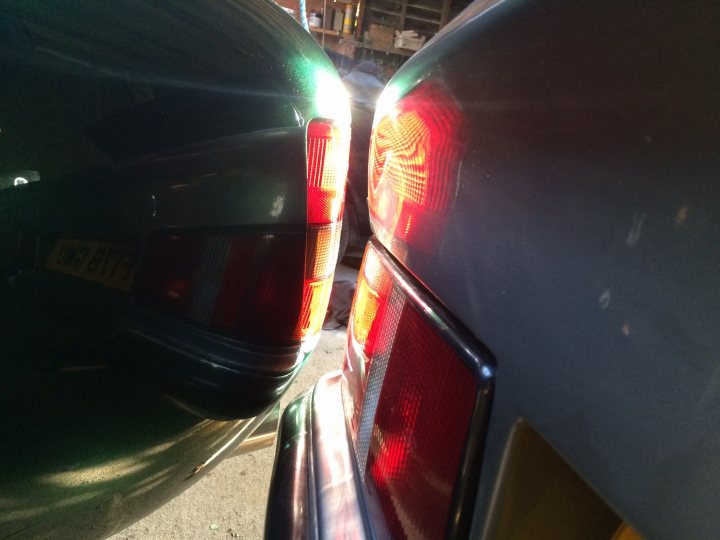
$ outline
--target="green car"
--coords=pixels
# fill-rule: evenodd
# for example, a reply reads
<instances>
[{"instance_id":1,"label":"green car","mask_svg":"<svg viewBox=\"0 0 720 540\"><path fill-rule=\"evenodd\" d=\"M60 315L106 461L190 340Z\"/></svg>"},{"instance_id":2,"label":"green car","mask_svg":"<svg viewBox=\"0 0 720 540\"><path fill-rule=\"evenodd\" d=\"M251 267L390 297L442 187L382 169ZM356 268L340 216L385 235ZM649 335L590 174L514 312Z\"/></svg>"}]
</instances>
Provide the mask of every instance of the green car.
<instances>
[{"instance_id":1,"label":"green car","mask_svg":"<svg viewBox=\"0 0 720 540\"><path fill-rule=\"evenodd\" d=\"M340 234L349 142L349 105L341 83L325 53L293 19L267 0L97 3L77 0L66 2L0 2L0 402L0 538L96 538L117 532L173 497L224 457L276 432L278 401L316 343L328 301Z\"/></svg>"}]
</instances>

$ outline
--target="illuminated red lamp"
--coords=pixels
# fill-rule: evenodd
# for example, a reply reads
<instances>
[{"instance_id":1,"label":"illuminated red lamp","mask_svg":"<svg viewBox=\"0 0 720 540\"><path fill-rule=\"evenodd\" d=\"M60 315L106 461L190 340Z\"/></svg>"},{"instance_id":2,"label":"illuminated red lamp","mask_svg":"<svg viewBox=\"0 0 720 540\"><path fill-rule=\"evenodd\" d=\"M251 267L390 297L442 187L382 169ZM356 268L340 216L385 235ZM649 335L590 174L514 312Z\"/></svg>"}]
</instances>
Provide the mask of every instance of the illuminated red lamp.
<instances>
[{"instance_id":1,"label":"illuminated red lamp","mask_svg":"<svg viewBox=\"0 0 720 540\"><path fill-rule=\"evenodd\" d=\"M393 538L443 538L450 526L452 507L478 395L478 378L457 350L439 329L437 320L427 315L416 299L406 293L374 246L370 243L365 254L352 309L343 372L343 398L346 416L371 503L381 509L383 518L375 527Z\"/></svg>"},{"instance_id":2,"label":"illuminated red lamp","mask_svg":"<svg viewBox=\"0 0 720 540\"><path fill-rule=\"evenodd\" d=\"M446 91L434 83L423 83L407 94L386 114L376 123L371 141L368 196L370 215L376 235L387 244L399 242L427 252L432 252L440 241L447 215L457 190L457 173L463 149L462 116L459 106Z\"/></svg>"},{"instance_id":3,"label":"illuminated red lamp","mask_svg":"<svg viewBox=\"0 0 720 540\"><path fill-rule=\"evenodd\" d=\"M454 490L459 474L477 394L477 380L456 352L411 304L407 303L403 309L377 406L367 459L367 474L371 479L371 489L380 503L391 538L440 538L445 536L449 521Z\"/></svg>"}]
</instances>

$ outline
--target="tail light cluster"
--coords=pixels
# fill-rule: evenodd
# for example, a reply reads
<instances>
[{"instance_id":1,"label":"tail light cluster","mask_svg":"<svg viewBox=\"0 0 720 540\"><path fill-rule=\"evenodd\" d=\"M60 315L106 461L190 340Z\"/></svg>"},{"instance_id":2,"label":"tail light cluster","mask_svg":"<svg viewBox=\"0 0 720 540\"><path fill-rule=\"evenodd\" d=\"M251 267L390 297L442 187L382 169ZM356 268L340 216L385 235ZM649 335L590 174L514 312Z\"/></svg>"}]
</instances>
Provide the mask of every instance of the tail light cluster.
<instances>
[{"instance_id":1,"label":"tail light cluster","mask_svg":"<svg viewBox=\"0 0 720 540\"><path fill-rule=\"evenodd\" d=\"M307 223L305 232L242 232L201 230L158 232L149 238L133 289L134 297L140 305L176 318L185 319L238 340L260 345L281 345L297 343L319 332L327 309L339 242L349 147L349 131L328 121L315 120L309 123L307 131Z\"/></svg>"},{"instance_id":2,"label":"tail light cluster","mask_svg":"<svg viewBox=\"0 0 720 540\"><path fill-rule=\"evenodd\" d=\"M457 530L462 500L458 480L466 472L464 464L484 420L489 397L492 374L413 286L404 280L387 257L371 243L366 252L360 274L350 322L343 374L344 405L356 456L370 506L379 510L370 514L383 516L374 526L394 538L420 537L433 538L442 537Z\"/></svg>"},{"instance_id":3,"label":"tail light cluster","mask_svg":"<svg viewBox=\"0 0 720 540\"><path fill-rule=\"evenodd\" d=\"M459 162L463 150L462 117L459 106L447 92L435 83L427 82L419 85L391 107L384 115L376 119L370 151L368 199L371 219L376 235L386 244L400 247L409 246L425 252L433 252L438 246L450 206L456 194Z\"/></svg>"},{"instance_id":4,"label":"tail light cluster","mask_svg":"<svg viewBox=\"0 0 720 540\"><path fill-rule=\"evenodd\" d=\"M340 238L349 153L349 130L345 127L341 128L330 122L312 121L308 126L307 144L308 190L307 215L308 225L302 305L298 324L292 339L300 339L317 334L321 328L329 301Z\"/></svg>"}]
</instances>

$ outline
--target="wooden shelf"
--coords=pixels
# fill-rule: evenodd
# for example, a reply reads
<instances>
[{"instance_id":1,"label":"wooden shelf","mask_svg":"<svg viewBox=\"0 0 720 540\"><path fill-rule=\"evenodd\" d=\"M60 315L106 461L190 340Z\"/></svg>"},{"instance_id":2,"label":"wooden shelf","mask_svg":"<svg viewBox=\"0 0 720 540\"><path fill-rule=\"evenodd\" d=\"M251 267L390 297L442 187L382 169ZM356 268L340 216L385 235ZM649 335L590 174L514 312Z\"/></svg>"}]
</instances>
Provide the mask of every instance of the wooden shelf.
<instances>
[{"instance_id":1,"label":"wooden shelf","mask_svg":"<svg viewBox=\"0 0 720 540\"><path fill-rule=\"evenodd\" d=\"M441 21L440 20L428 18L406 13L405 16L406 19L416 20L433 24L440 25Z\"/></svg>"},{"instance_id":2,"label":"wooden shelf","mask_svg":"<svg viewBox=\"0 0 720 540\"><path fill-rule=\"evenodd\" d=\"M372 46L362 42L352 41L348 40L347 42L359 48L363 48L374 51L378 52L382 52L388 54L394 54L409 57L413 55L416 51L407 50L403 49L399 49L392 47L388 48L384 47Z\"/></svg>"},{"instance_id":3,"label":"wooden shelf","mask_svg":"<svg viewBox=\"0 0 720 540\"><path fill-rule=\"evenodd\" d=\"M442 9L436 7L425 5L413 3L407 3L407 7L410 8L419 9L433 12L438 14L442 13ZM385 0L391 3L395 4L402 7L403 2L402 0Z\"/></svg>"},{"instance_id":4,"label":"wooden shelf","mask_svg":"<svg viewBox=\"0 0 720 540\"><path fill-rule=\"evenodd\" d=\"M388 21L378 23L396 27L400 31L411 29L421 34L432 35L446 24L451 2L451 0L366 0L366 4L361 4L364 9L376 16L372 22L385 17L390 17ZM361 36L360 31L356 35Z\"/></svg>"},{"instance_id":5,"label":"wooden shelf","mask_svg":"<svg viewBox=\"0 0 720 540\"><path fill-rule=\"evenodd\" d=\"M434 7L421 5L419 4L412 4L408 3L407 6L409 8L419 9L421 10L430 11L438 14L442 13L442 10Z\"/></svg>"},{"instance_id":6,"label":"wooden shelf","mask_svg":"<svg viewBox=\"0 0 720 540\"><path fill-rule=\"evenodd\" d=\"M371 11L388 15L396 17L400 17L402 13L386 10L384 9L371 6L367 6L366 10L367 9Z\"/></svg>"},{"instance_id":7,"label":"wooden shelf","mask_svg":"<svg viewBox=\"0 0 720 540\"><path fill-rule=\"evenodd\" d=\"M314 27L309 27L309 30L312 32L327 35L338 37L341 36L341 32L333 30L326 29Z\"/></svg>"}]
</instances>

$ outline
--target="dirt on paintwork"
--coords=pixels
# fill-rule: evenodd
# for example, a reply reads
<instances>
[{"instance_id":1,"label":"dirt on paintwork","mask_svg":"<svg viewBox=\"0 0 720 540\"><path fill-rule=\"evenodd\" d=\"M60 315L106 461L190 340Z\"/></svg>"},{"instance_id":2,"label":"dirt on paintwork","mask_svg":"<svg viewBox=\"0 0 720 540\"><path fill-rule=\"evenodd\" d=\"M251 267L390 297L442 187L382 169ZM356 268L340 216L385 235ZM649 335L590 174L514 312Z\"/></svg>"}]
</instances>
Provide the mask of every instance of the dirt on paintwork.
<instances>
[{"instance_id":1,"label":"dirt on paintwork","mask_svg":"<svg viewBox=\"0 0 720 540\"><path fill-rule=\"evenodd\" d=\"M274 446L248 454L226 459L185 492L152 514L112 537L111 540L193 540L238 538L243 539L261 539L263 535L266 503L275 452ZM323 332L319 344L282 401L283 408L296 396L313 386L319 377L328 372L341 367L343 348L346 340L345 327Z\"/></svg>"}]
</instances>

